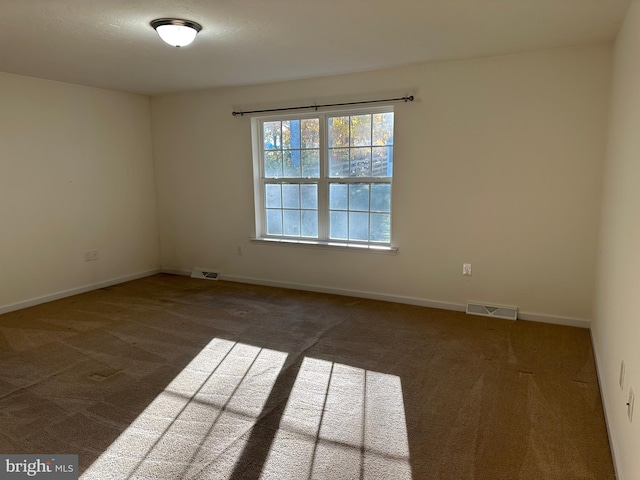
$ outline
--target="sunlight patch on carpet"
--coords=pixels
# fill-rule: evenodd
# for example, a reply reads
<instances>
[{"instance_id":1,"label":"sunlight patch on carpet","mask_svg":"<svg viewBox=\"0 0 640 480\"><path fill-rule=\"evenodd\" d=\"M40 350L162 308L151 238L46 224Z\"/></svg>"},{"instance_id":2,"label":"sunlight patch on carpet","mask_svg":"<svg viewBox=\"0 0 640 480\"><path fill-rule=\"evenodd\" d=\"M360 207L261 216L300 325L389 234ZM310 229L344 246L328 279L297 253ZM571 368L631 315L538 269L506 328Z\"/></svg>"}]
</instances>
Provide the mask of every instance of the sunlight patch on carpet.
<instances>
[{"instance_id":1,"label":"sunlight patch on carpet","mask_svg":"<svg viewBox=\"0 0 640 480\"><path fill-rule=\"evenodd\" d=\"M334 479L343 478L408 480L412 478L409 460L409 449L401 381L399 377L317 359L305 358L293 388L260 479Z\"/></svg>"},{"instance_id":2,"label":"sunlight patch on carpet","mask_svg":"<svg viewBox=\"0 0 640 480\"><path fill-rule=\"evenodd\" d=\"M238 457L229 458L230 452L241 452L247 436L261 412L287 357L286 353L216 338L211 341L96 461L83 474L82 479L163 478L194 478L216 458L223 457L228 461L219 466L221 478L230 477Z\"/></svg>"}]
</instances>

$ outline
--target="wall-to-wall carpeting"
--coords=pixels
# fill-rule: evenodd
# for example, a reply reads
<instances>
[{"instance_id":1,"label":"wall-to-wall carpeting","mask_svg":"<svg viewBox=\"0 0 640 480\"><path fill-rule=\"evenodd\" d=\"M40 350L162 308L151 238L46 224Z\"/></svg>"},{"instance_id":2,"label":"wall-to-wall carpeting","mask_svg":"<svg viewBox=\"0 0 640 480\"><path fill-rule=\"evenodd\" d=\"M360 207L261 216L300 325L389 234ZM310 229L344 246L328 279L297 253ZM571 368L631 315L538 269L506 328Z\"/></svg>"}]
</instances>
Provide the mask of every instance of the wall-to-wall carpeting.
<instances>
[{"instance_id":1,"label":"wall-to-wall carpeting","mask_svg":"<svg viewBox=\"0 0 640 480\"><path fill-rule=\"evenodd\" d=\"M84 478L301 479L305 478L466 479L614 479L612 464L588 330L522 321L512 322L414 306L169 275L158 275L0 316L0 453L77 453Z\"/></svg>"}]
</instances>

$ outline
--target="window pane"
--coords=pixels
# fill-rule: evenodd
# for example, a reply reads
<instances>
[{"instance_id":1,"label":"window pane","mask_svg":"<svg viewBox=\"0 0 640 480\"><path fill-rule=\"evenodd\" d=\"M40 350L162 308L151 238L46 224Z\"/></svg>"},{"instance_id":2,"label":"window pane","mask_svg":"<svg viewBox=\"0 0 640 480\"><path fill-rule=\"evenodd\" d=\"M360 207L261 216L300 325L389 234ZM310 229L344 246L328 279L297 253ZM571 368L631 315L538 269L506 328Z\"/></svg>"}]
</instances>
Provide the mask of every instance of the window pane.
<instances>
[{"instance_id":1,"label":"window pane","mask_svg":"<svg viewBox=\"0 0 640 480\"><path fill-rule=\"evenodd\" d=\"M390 221L391 217L390 214L380 214L372 213L370 217L371 225L371 236L370 241L390 243Z\"/></svg>"},{"instance_id":2,"label":"window pane","mask_svg":"<svg viewBox=\"0 0 640 480\"><path fill-rule=\"evenodd\" d=\"M351 117L351 125L350 146L371 146L371 115L358 115Z\"/></svg>"},{"instance_id":3,"label":"window pane","mask_svg":"<svg viewBox=\"0 0 640 480\"><path fill-rule=\"evenodd\" d=\"M349 187L349 211L369 211L369 184L350 184Z\"/></svg>"},{"instance_id":4,"label":"window pane","mask_svg":"<svg viewBox=\"0 0 640 480\"><path fill-rule=\"evenodd\" d=\"M308 209L317 210L318 206L318 201L317 196L318 188L316 184L300 184L301 198L301 208Z\"/></svg>"},{"instance_id":5,"label":"window pane","mask_svg":"<svg viewBox=\"0 0 640 480\"><path fill-rule=\"evenodd\" d=\"M281 186L278 184L265 184L265 198L266 208L281 208L282 204L281 199Z\"/></svg>"},{"instance_id":6,"label":"window pane","mask_svg":"<svg viewBox=\"0 0 640 480\"><path fill-rule=\"evenodd\" d=\"M319 148L319 119L306 119L301 121L301 146L306 149Z\"/></svg>"},{"instance_id":7,"label":"window pane","mask_svg":"<svg viewBox=\"0 0 640 480\"><path fill-rule=\"evenodd\" d=\"M271 209L267 209L267 220L266 231L268 235L282 235L282 211L278 209L277 210Z\"/></svg>"},{"instance_id":8,"label":"window pane","mask_svg":"<svg viewBox=\"0 0 640 480\"><path fill-rule=\"evenodd\" d=\"M304 210L301 212L302 222L302 236L307 237L318 237L318 215L317 211L313 210Z\"/></svg>"},{"instance_id":9,"label":"window pane","mask_svg":"<svg viewBox=\"0 0 640 480\"><path fill-rule=\"evenodd\" d=\"M372 176L377 177L392 177L393 157L393 147L386 146L384 147L372 147Z\"/></svg>"},{"instance_id":10,"label":"window pane","mask_svg":"<svg viewBox=\"0 0 640 480\"><path fill-rule=\"evenodd\" d=\"M298 209L300 208L299 184L283 184L282 188L283 208Z\"/></svg>"},{"instance_id":11,"label":"window pane","mask_svg":"<svg viewBox=\"0 0 640 480\"><path fill-rule=\"evenodd\" d=\"M391 200L391 184L371 184L371 211L382 212L390 212Z\"/></svg>"},{"instance_id":12,"label":"window pane","mask_svg":"<svg viewBox=\"0 0 640 480\"><path fill-rule=\"evenodd\" d=\"M368 241L369 237L369 227L368 223L369 219L369 213L353 212L349 212L349 240Z\"/></svg>"},{"instance_id":13,"label":"window pane","mask_svg":"<svg viewBox=\"0 0 640 480\"><path fill-rule=\"evenodd\" d=\"M373 145L393 145L394 114L390 111L389 113L373 114Z\"/></svg>"},{"instance_id":14,"label":"window pane","mask_svg":"<svg viewBox=\"0 0 640 480\"><path fill-rule=\"evenodd\" d=\"M263 128L264 150L274 150L282 148L281 135L281 121L276 121L274 122L266 122L263 124Z\"/></svg>"},{"instance_id":15,"label":"window pane","mask_svg":"<svg viewBox=\"0 0 640 480\"><path fill-rule=\"evenodd\" d=\"M282 149L300 149L300 120L292 120L288 121L282 121Z\"/></svg>"},{"instance_id":16,"label":"window pane","mask_svg":"<svg viewBox=\"0 0 640 480\"><path fill-rule=\"evenodd\" d=\"M273 178L282 177L282 152L278 151L264 152L264 158L265 178Z\"/></svg>"},{"instance_id":17,"label":"window pane","mask_svg":"<svg viewBox=\"0 0 640 480\"><path fill-rule=\"evenodd\" d=\"M330 202L329 208L333 210L347 210L348 206L347 196L348 190L348 184L330 184Z\"/></svg>"},{"instance_id":18,"label":"window pane","mask_svg":"<svg viewBox=\"0 0 640 480\"><path fill-rule=\"evenodd\" d=\"M300 236L300 210L283 210L283 234L286 236Z\"/></svg>"},{"instance_id":19,"label":"window pane","mask_svg":"<svg viewBox=\"0 0 640 480\"><path fill-rule=\"evenodd\" d=\"M349 149L330 149L329 168L329 177L349 177Z\"/></svg>"},{"instance_id":20,"label":"window pane","mask_svg":"<svg viewBox=\"0 0 640 480\"><path fill-rule=\"evenodd\" d=\"M300 150L284 150L283 155L284 177L292 177L297 178L301 176Z\"/></svg>"},{"instance_id":21,"label":"window pane","mask_svg":"<svg viewBox=\"0 0 640 480\"><path fill-rule=\"evenodd\" d=\"M332 117L328 118L328 135L329 147L345 147L349 146L349 116L345 116L341 117Z\"/></svg>"},{"instance_id":22,"label":"window pane","mask_svg":"<svg viewBox=\"0 0 640 480\"><path fill-rule=\"evenodd\" d=\"M320 175L320 169L319 150L316 149L312 150L302 150L302 176L306 178L318 178Z\"/></svg>"},{"instance_id":23,"label":"window pane","mask_svg":"<svg viewBox=\"0 0 640 480\"><path fill-rule=\"evenodd\" d=\"M282 144L281 148L290 149L290 122L288 121L282 121L281 124Z\"/></svg>"},{"instance_id":24,"label":"window pane","mask_svg":"<svg viewBox=\"0 0 640 480\"><path fill-rule=\"evenodd\" d=\"M340 239L347 240L347 212L339 211L330 211L330 239Z\"/></svg>"},{"instance_id":25,"label":"window pane","mask_svg":"<svg viewBox=\"0 0 640 480\"><path fill-rule=\"evenodd\" d=\"M354 148L350 149L350 176L354 177L361 176L371 177L371 148L365 147L367 148Z\"/></svg>"}]
</instances>

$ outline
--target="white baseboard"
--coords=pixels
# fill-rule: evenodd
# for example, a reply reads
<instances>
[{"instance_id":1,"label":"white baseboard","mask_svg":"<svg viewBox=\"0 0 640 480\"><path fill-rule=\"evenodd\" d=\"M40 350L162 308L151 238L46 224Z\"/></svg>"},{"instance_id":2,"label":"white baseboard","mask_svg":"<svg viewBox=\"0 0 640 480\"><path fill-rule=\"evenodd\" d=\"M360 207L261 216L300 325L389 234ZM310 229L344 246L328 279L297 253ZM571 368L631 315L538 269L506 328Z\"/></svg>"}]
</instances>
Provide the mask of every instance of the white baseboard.
<instances>
[{"instance_id":1,"label":"white baseboard","mask_svg":"<svg viewBox=\"0 0 640 480\"><path fill-rule=\"evenodd\" d=\"M221 280L252 284L332 294L400 303L461 312L466 311L466 304L461 304L428 299L370 292L329 287L317 285L302 284L231 275L225 275L223 271L220 275ZM518 320L532 321L585 328L589 328L590 322L582 319L525 312L518 312ZM163 270L163 272L189 276L190 272L179 270Z\"/></svg>"},{"instance_id":2,"label":"white baseboard","mask_svg":"<svg viewBox=\"0 0 640 480\"><path fill-rule=\"evenodd\" d=\"M170 269L166 269L162 268L161 273L170 274L175 275L188 276L192 275L190 270Z\"/></svg>"},{"instance_id":3,"label":"white baseboard","mask_svg":"<svg viewBox=\"0 0 640 480\"><path fill-rule=\"evenodd\" d=\"M534 321L544 323L548 323L560 325L577 327L589 329L590 327L590 321L588 320L570 317L548 315L535 313L524 312L518 311L518 319L521 320Z\"/></svg>"},{"instance_id":4,"label":"white baseboard","mask_svg":"<svg viewBox=\"0 0 640 480\"><path fill-rule=\"evenodd\" d=\"M605 378L605 373L598 356L599 351L593 334L590 335L595 363L598 382L603 408L605 420L610 446L616 479L620 480L624 480L616 453L618 450L615 436L613 430L613 424L610 417L608 405L611 405L607 400L607 394L603 384L603 378Z\"/></svg>"},{"instance_id":5,"label":"white baseboard","mask_svg":"<svg viewBox=\"0 0 640 480\"><path fill-rule=\"evenodd\" d=\"M222 272L219 279L234 282L260 285L323 293L386 301L427 307L458 311L465 311L465 305L430 300L426 299L361 291L335 288L331 287L277 281L230 275L225 275Z\"/></svg>"},{"instance_id":6,"label":"white baseboard","mask_svg":"<svg viewBox=\"0 0 640 480\"><path fill-rule=\"evenodd\" d=\"M0 307L0 314L6 313L17 310L64 298L98 289L107 287L133 280L142 278L161 273L161 269L155 269L104 281L55 293L31 299L6 306Z\"/></svg>"},{"instance_id":7,"label":"white baseboard","mask_svg":"<svg viewBox=\"0 0 640 480\"><path fill-rule=\"evenodd\" d=\"M315 285L303 284L231 275L220 274L220 279L235 282L309 291L385 301L464 312L467 305L421 298L337 288ZM0 314L6 313L94 290L161 273L190 276L190 271L178 269L155 269L88 285L47 295L0 307ZM584 319L525 312L518 312L518 319L532 321L585 328L589 328L590 322Z\"/></svg>"}]
</instances>

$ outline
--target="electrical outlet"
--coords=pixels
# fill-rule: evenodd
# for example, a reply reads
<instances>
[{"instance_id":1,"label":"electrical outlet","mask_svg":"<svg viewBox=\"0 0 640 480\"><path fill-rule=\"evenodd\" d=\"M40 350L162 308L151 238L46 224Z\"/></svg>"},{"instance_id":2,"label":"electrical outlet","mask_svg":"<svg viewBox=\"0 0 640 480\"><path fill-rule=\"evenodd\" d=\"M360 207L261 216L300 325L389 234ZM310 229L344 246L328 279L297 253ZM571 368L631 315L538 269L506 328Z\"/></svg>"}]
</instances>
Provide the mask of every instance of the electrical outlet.
<instances>
[{"instance_id":1,"label":"electrical outlet","mask_svg":"<svg viewBox=\"0 0 640 480\"><path fill-rule=\"evenodd\" d=\"M471 276L472 274L472 265L468 263L464 263L466 264L463 264L463 276Z\"/></svg>"},{"instance_id":2,"label":"electrical outlet","mask_svg":"<svg viewBox=\"0 0 640 480\"><path fill-rule=\"evenodd\" d=\"M92 253L92 261L97 261L99 259L99 255L98 250L93 250Z\"/></svg>"},{"instance_id":3,"label":"electrical outlet","mask_svg":"<svg viewBox=\"0 0 640 480\"><path fill-rule=\"evenodd\" d=\"M621 361L620 371L619 378L619 385L621 390L624 390L625 370L625 365L624 361Z\"/></svg>"},{"instance_id":4,"label":"electrical outlet","mask_svg":"<svg viewBox=\"0 0 640 480\"><path fill-rule=\"evenodd\" d=\"M634 406L634 400L635 396L632 387L629 392L629 395L627 405L627 414L630 422L632 422Z\"/></svg>"}]
</instances>

